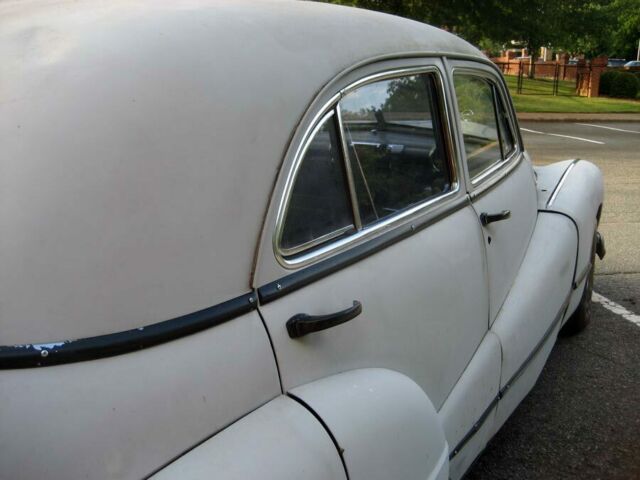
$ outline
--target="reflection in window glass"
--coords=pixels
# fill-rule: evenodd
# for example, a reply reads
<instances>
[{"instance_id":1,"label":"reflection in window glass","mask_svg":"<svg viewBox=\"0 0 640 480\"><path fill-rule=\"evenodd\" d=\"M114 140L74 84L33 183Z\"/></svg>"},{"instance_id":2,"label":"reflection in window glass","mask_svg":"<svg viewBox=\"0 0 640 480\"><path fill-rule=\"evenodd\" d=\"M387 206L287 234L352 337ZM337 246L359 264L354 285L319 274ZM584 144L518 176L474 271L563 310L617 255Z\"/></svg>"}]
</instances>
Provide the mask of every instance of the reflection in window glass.
<instances>
[{"instance_id":1,"label":"reflection in window glass","mask_svg":"<svg viewBox=\"0 0 640 480\"><path fill-rule=\"evenodd\" d=\"M451 178L446 158L440 120L435 105L435 82L431 74L409 76L381 81L366 85L346 95L340 103L340 111L362 224L365 226L422 201L448 191L451 185Z\"/></svg>"},{"instance_id":2,"label":"reflection in window glass","mask_svg":"<svg viewBox=\"0 0 640 480\"><path fill-rule=\"evenodd\" d=\"M339 143L333 116L328 116L311 141L302 160L289 201L280 244L281 248L286 250L307 248L345 233L353 229L353 219L343 167Z\"/></svg>"},{"instance_id":3,"label":"reflection in window glass","mask_svg":"<svg viewBox=\"0 0 640 480\"><path fill-rule=\"evenodd\" d=\"M493 88L489 82L479 77L460 74L455 74L454 80L456 95L460 114L469 174L473 178L502 159L497 127Z\"/></svg>"}]
</instances>

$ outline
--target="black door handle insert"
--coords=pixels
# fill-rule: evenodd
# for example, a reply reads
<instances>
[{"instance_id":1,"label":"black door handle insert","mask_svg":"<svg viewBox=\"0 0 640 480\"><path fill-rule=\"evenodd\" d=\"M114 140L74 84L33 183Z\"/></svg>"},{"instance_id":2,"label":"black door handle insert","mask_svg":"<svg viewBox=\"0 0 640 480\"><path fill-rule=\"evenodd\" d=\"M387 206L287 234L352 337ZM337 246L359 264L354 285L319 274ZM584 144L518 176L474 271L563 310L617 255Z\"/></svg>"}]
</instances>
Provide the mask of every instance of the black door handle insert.
<instances>
[{"instance_id":1,"label":"black door handle insert","mask_svg":"<svg viewBox=\"0 0 640 480\"><path fill-rule=\"evenodd\" d=\"M330 314L314 316L303 313L297 314L290 318L287 322L286 327L290 338L298 338L313 332L321 331L344 323L358 316L362 311L362 304L358 301L353 300L353 306L342 311Z\"/></svg>"},{"instance_id":2,"label":"black door handle insert","mask_svg":"<svg viewBox=\"0 0 640 480\"><path fill-rule=\"evenodd\" d=\"M480 220L482 225L485 226L491 223L508 219L512 216L510 210L503 210L502 212L491 214L484 212L480 214Z\"/></svg>"}]
</instances>

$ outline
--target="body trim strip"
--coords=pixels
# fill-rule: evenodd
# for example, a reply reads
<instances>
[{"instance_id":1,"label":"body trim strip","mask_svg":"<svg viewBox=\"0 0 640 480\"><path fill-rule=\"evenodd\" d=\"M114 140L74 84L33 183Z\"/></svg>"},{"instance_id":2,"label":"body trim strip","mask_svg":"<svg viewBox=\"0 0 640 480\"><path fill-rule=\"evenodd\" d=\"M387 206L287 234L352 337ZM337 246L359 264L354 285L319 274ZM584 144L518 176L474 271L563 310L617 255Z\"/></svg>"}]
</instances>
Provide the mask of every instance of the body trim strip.
<instances>
[{"instance_id":1,"label":"body trim strip","mask_svg":"<svg viewBox=\"0 0 640 480\"><path fill-rule=\"evenodd\" d=\"M499 391L479 418L453 449L449 455L449 460L451 460L460 453L463 448L480 429L498 403L508 392L511 387L519 378L527 367L540 351L560 322L566 313L571 296L570 293L563 303L557 315L540 340L518 369Z\"/></svg>"},{"instance_id":2,"label":"body trim strip","mask_svg":"<svg viewBox=\"0 0 640 480\"><path fill-rule=\"evenodd\" d=\"M0 346L0 370L11 369L40 367L85 361L114 356L136 351L181 338L219 325L258 308L256 295L252 292L221 303L211 307L172 319L133 329L115 333L55 343Z\"/></svg>"},{"instance_id":3,"label":"body trim strip","mask_svg":"<svg viewBox=\"0 0 640 480\"><path fill-rule=\"evenodd\" d=\"M355 263L433 224L463 208L471 204L465 195L456 199L436 213L423 219L405 223L350 249L337 254L258 288L258 294L261 306L323 278L339 270Z\"/></svg>"}]
</instances>

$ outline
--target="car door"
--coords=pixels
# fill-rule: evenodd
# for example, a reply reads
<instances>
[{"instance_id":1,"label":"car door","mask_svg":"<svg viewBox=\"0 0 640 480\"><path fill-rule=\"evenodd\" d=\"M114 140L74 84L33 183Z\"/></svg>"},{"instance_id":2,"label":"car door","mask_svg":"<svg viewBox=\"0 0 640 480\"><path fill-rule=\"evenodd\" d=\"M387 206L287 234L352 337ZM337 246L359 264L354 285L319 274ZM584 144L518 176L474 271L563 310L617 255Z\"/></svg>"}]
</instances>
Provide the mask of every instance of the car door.
<instances>
[{"instance_id":1,"label":"car door","mask_svg":"<svg viewBox=\"0 0 640 480\"><path fill-rule=\"evenodd\" d=\"M452 78L456 96L460 149L463 153L468 192L483 234L488 266L490 309L489 317L491 325L496 318L516 278L528 247L537 218L537 197L534 174L531 164L525 156L502 82L493 68L477 62L461 61L451 61Z\"/></svg>"},{"instance_id":2,"label":"car door","mask_svg":"<svg viewBox=\"0 0 640 480\"><path fill-rule=\"evenodd\" d=\"M491 330L500 339L502 353L499 402L494 421L494 429L499 428L534 384L552 347L568 304L576 260L577 234L571 219L566 216L537 210L537 187L531 163L522 146L503 82L494 68L475 62L452 61L452 81L456 95L460 150L465 153L465 169L469 194L484 237L488 268Z\"/></svg>"},{"instance_id":3,"label":"car door","mask_svg":"<svg viewBox=\"0 0 640 480\"><path fill-rule=\"evenodd\" d=\"M435 59L422 61L420 66L405 67L399 62L370 66L339 80L314 103L294 138L274 193L273 202L266 221L254 282L259 293L261 313L272 340L284 391L355 368L377 367L402 373L419 385L437 410L442 406L488 330L488 304L483 241L474 211L461 184L457 157L451 138L450 103L445 97L443 64ZM308 334L306 320L317 320L325 329Z\"/></svg>"}]
</instances>

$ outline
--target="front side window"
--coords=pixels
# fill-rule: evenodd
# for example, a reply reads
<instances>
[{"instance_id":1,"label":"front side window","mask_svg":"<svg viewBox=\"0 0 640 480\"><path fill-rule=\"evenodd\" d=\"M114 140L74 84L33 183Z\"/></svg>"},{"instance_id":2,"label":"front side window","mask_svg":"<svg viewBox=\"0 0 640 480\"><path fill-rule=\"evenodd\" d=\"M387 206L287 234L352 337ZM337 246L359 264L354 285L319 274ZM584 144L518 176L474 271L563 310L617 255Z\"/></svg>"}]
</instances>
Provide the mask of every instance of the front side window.
<instances>
[{"instance_id":1,"label":"front side window","mask_svg":"<svg viewBox=\"0 0 640 480\"><path fill-rule=\"evenodd\" d=\"M432 74L421 74L383 80L363 86L347 94L339 104L346 145L357 198L357 202L362 225L366 226L418 203L447 191L451 188L451 174L446 158L442 129L435 96L435 81Z\"/></svg>"},{"instance_id":2,"label":"front side window","mask_svg":"<svg viewBox=\"0 0 640 480\"><path fill-rule=\"evenodd\" d=\"M468 169L470 177L474 179L498 163L505 160L515 149L514 138L508 120L508 115L494 84L485 78L468 74L454 74L454 83L460 116Z\"/></svg>"}]
</instances>

